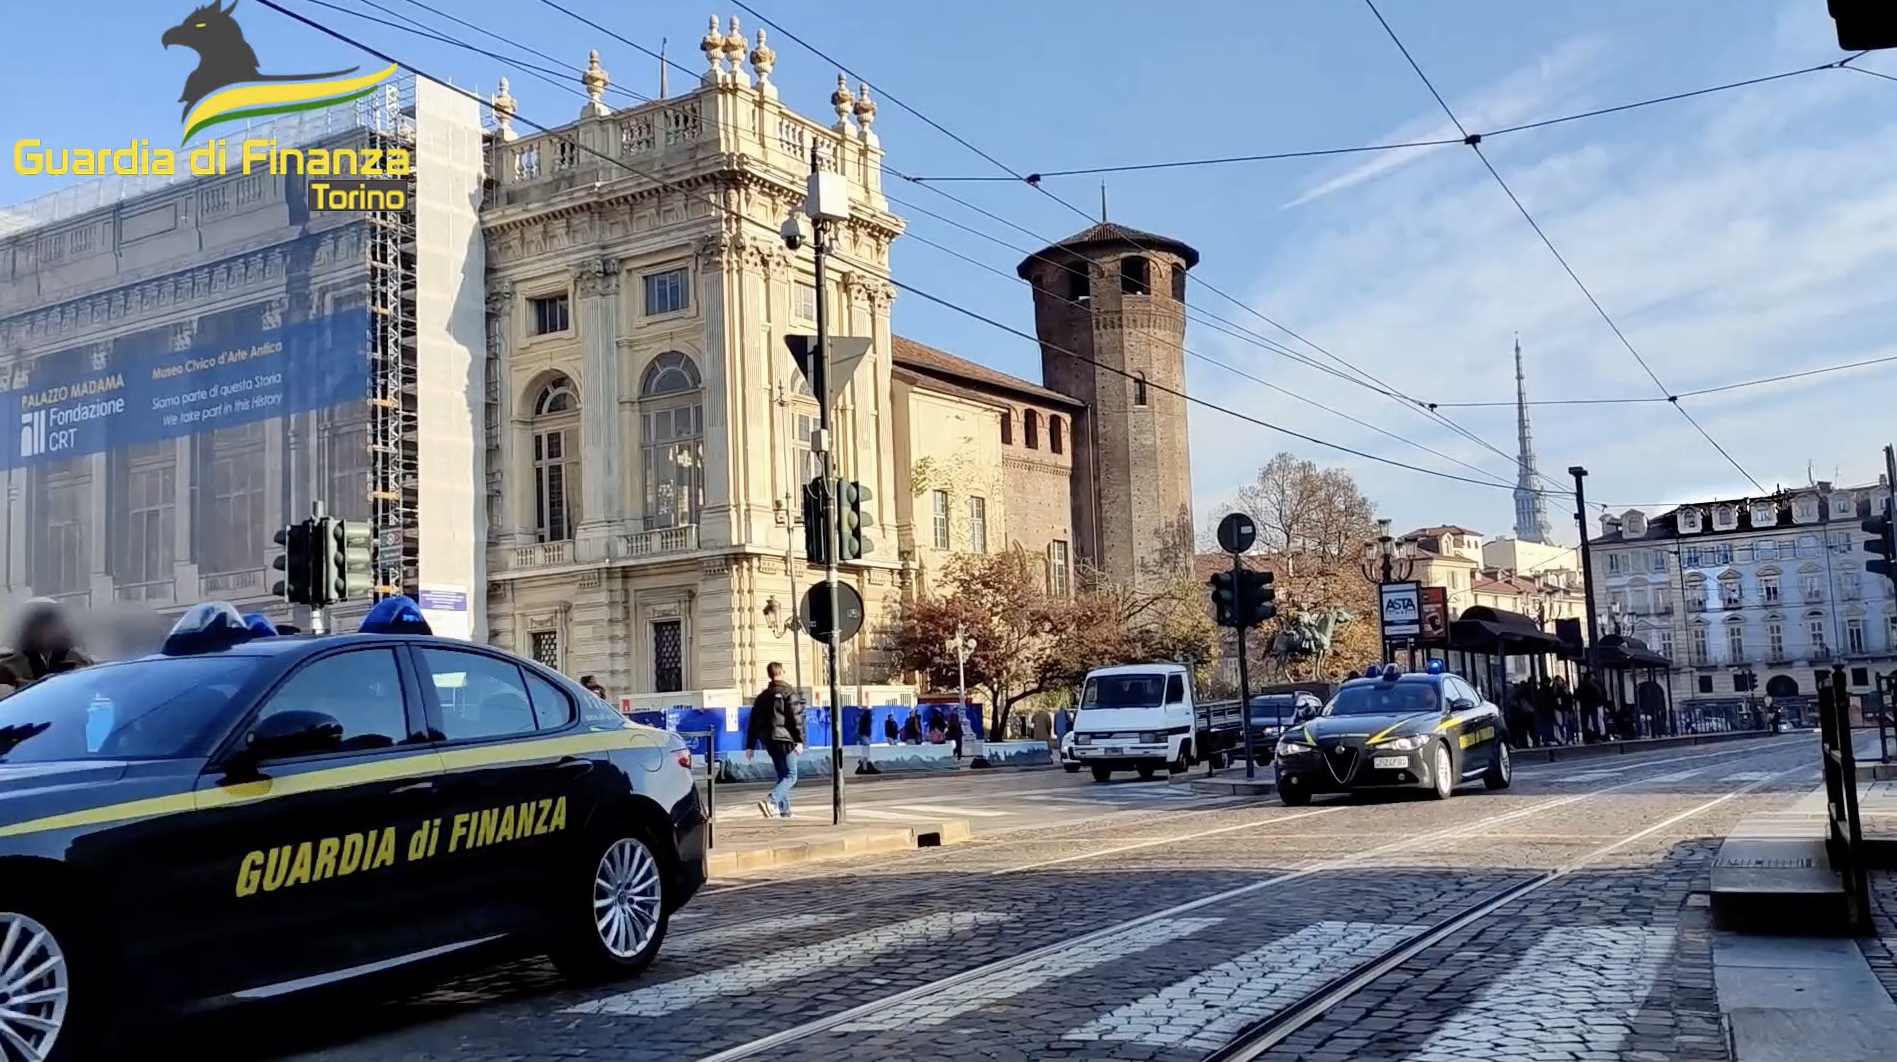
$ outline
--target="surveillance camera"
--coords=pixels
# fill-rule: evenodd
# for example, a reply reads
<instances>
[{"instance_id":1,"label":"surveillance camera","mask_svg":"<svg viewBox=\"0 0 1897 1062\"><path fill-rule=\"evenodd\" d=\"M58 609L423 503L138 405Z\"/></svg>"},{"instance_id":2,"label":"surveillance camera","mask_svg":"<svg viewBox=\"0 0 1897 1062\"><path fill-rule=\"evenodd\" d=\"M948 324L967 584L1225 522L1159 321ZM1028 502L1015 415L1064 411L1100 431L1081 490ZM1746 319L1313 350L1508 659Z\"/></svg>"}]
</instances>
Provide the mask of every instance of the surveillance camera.
<instances>
[{"instance_id":1,"label":"surveillance camera","mask_svg":"<svg viewBox=\"0 0 1897 1062\"><path fill-rule=\"evenodd\" d=\"M793 251L799 250L806 236L804 219L794 214L787 218L780 229L780 234L787 248Z\"/></svg>"}]
</instances>

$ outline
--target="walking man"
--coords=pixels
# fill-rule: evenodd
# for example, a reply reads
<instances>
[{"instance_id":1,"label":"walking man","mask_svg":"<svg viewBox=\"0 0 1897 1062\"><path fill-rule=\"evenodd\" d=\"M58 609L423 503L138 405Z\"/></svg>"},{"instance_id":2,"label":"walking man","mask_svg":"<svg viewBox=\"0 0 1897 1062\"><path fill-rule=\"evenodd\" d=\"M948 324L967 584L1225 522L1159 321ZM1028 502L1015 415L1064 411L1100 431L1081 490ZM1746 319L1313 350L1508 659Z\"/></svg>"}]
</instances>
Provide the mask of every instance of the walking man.
<instances>
[{"instance_id":1,"label":"walking man","mask_svg":"<svg viewBox=\"0 0 1897 1062\"><path fill-rule=\"evenodd\" d=\"M768 683L754 701L747 726L746 743L746 759L752 759L758 747L766 748L778 780L767 798L757 804L764 817L787 818L791 816L789 796L797 778L795 757L802 752L805 736L803 713L795 692L783 679L783 664L773 661L767 667Z\"/></svg>"}]
</instances>

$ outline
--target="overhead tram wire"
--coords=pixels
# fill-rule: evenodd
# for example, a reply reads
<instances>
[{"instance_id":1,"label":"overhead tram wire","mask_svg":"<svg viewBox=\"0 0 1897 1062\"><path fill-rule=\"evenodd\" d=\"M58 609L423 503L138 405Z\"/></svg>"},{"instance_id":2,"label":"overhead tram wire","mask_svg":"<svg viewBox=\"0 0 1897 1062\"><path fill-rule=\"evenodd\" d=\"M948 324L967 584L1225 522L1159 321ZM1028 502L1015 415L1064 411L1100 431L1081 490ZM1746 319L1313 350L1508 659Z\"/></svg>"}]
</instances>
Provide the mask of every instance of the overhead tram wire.
<instances>
[{"instance_id":1,"label":"overhead tram wire","mask_svg":"<svg viewBox=\"0 0 1897 1062\"><path fill-rule=\"evenodd\" d=\"M1177 160L1042 171L1028 174L1024 179L1030 183L1049 178L1101 175L1373 153L1457 145L1466 142L1460 138L1443 138L1250 155ZM1527 131L1749 87L1833 69L1845 68L1856 57L1662 96L1480 132L1482 139ZM921 175L908 178L915 182L966 182L995 183L1017 179L1009 176L971 175Z\"/></svg>"},{"instance_id":2,"label":"overhead tram wire","mask_svg":"<svg viewBox=\"0 0 1897 1062\"><path fill-rule=\"evenodd\" d=\"M1238 298L1229 294L1202 277L1187 273L1188 283L1197 285L1258 318L1368 381L1381 386L1374 389L1489 450L1518 467L1519 457L1502 450L1412 396L1407 395L1340 356L1317 345ZM1025 182L1025 177L1011 167L934 120L885 88L879 89L882 97L1003 171ZM732 0L738 7L770 28L831 65L861 81L868 80L818 47L758 11L743 0ZM1092 224L1094 216L1037 183L1030 186ZM1538 478L1564 493L1571 489L1537 471ZM1148 254L1154 251L1129 238L1127 242Z\"/></svg>"},{"instance_id":3,"label":"overhead tram wire","mask_svg":"<svg viewBox=\"0 0 1897 1062\"><path fill-rule=\"evenodd\" d=\"M1510 489L1507 485L1488 480L1480 480L1415 465L1299 432L1162 384L1149 382L1148 388L1306 442L1377 463L1449 481L1493 489ZM583 143L578 138L515 113L513 120L586 154L613 165L662 187L702 201L713 209L740 222L768 231L772 238L780 238L777 228L705 196ZM478 95L285 5L279 0L255 0L259 4L341 42L483 106L487 104ZM1031 342L1041 342L1037 337L913 285L891 278L890 284L923 299ZM1133 373L1048 343L1056 352L1131 380Z\"/></svg>"},{"instance_id":4,"label":"overhead tram wire","mask_svg":"<svg viewBox=\"0 0 1897 1062\"><path fill-rule=\"evenodd\" d=\"M1649 404L1755 387L1882 364L1897 362L1897 355L1889 355L1795 372L1684 391L1672 396L1566 399L1528 401L1527 406L1630 404ZM1495 400L1491 401L1437 403L1444 408L1514 407L1517 402L1510 400Z\"/></svg>"},{"instance_id":5,"label":"overhead tram wire","mask_svg":"<svg viewBox=\"0 0 1897 1062\"><path fill-rule=\"evenodd\" d=\"M1512 189L1480 149L1480 136L1469 133L1379 10L1374 0L1364 0L1378 22L1456 128L1464 134L1465 141L1563 269L1614 334L1671 404L1720 455L1761 492L1766 490L1690 413L1660 379L1646 360L1628 339L1620 327L1574 270Z\"/></svg>"}]
</instances>

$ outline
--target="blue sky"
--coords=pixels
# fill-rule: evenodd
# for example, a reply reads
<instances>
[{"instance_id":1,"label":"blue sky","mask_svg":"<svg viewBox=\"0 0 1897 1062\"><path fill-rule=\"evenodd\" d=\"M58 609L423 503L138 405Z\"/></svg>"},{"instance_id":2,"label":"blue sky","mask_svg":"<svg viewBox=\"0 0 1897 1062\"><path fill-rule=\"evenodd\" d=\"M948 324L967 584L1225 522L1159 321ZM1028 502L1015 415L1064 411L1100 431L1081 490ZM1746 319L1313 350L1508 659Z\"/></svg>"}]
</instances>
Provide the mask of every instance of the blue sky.
<instances>
[{"instance_id":1,"label":"blue sky","mask_svg":"<svg viewBox=\"0 0 1897 1062\"><path fill-rule=\"evenodd\" d=\"M1897 83L1838 70L1489 140L1486 153L1672 393L1893 353L1897 235ZM953 6L826 0L754 0L754 7L870 80L888 164L906 174L999 176L1000 170L896 104L892 95L1020 173L1440 137L1448 122L1364 5L1349 0L967 3ZM1183 239L1203 252L1193 306L1324 361L1257 315L1271 318L1413 398L1442 403L1512 399L1511 336L1521 333L1532 397L1654 397L1659 394L1466 147L1155 171L1108 177L1113 220ZM1485 130L1841 59L1819 0L1592 0L1586 3L1384 0L1382 11L1468 127ZM71 43L16 50L0 80L10 99L0 137L112 146L177 129L176 90L196 57L157 41L192 5L154 0L83 0L10 12L16 40ZM1415 442L1513 483L1513 462L1393 401L1196 322L1188 332L1188 391L1249 416L1376 455L1479 478ZM1897 385L1897 364L1683 401L1749 474L1765 485L1876 478ZM1749 482L1666 404L1540 407L1534 426L1544 472L1586 464L1591 499L1619 506L1751 493ZM1211 516L1279 449L1348 469L1399 526L1454 522L1494 535L1513 522L1508 490L1458 483L1327 450L1202 406L1192 409L1195 497ZM913 232L1001 270L1001 276L912 241L898 242L894 269L901 280L1020 329L1031 329L1027 291L1011 274L1020 253L897 204ZM1016 181L937 185L1021 227L990 221L918 185L890 183L892 195L1021 247L1082 229L1100 204L1099 177L1047 180L1065 205ZM492 60L298 0L281 2L484 95L508 75L524 116L551 124L574 116L580 98ZM436 6L578 66L595 47L616 84L652 94L657 62L533 0L430 0ZM733 6L561 0L564 5L697 70L696 44L711 13L758 25ZM1037 379L1032 344L909 294L894 309L902 334ZM268 72L372 62L248 0L235 10ZM824 116L837 68L773 34L784 100ZM1447 410L1457 425L1513 457L1512 409ZM1403 437L1395 440L1225 370L1211 358ZM55 185L0 171L0 202L28 198ZM412 22L479 39L401 0L378 0ZM1897 56L1872 54L1860 63L1897 74ZM1557 530L1568 531L1567 498L1552 497ZM383 19L359 0L333 0Z\"/></svg>"}]
</instances>

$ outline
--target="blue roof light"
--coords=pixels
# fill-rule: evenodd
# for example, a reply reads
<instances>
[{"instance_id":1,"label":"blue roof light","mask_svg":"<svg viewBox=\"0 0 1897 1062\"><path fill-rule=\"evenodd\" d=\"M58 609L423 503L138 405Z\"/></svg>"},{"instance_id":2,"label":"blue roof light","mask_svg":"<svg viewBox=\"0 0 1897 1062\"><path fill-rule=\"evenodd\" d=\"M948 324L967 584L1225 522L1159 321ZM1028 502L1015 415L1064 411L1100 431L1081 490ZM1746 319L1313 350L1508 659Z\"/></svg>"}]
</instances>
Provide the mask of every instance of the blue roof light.
<instances>
[{"instance_id":1,"label":"blue roof light","mask_svg":"<svg viewBox=\"0 0 1897 1062\"><path fill-rule=\"evenodd\" d=\"M1396 681L1402 673L1398 665L1394 663L1390 663L1383 666L1381 677L1385 681Z\"/></svg>"},{"instance_id":2,"label":"blue roof light","mask_svg":"<svg viewBox=\"0 0 1897 1062\"><path fill-rule=\"evenodd\" d=\"M372 607L359 628L361 634L432 635L432 630L416 603L408 597L398 595L385 598Z\"/></svg>"},{"instance_id":3,"label":"blue roof light","mask_svg":"<svg viewBox=\"0 0 1897 1062\"><path fill-rule=\"evenodd\" d=\"M1427 673L1431 675L1441 675L1444 671L1444 662L1440 659L1430 659L1427 663Z\"/></svg>"},{"instance_id":4,"label":"blue roof light","mask_svg":"<svg viewBox=\"0 0 1897 1062\"><path fill-rule=\"evenodd\" d=\"M1377 664L1371 664L1364 670L1363 677L1368 678L1376 678L1380 676L1381 672L1381 665Z\"/></svg>"},{"instance_id":5,"label":"blue roof light","mask_svg":"<svg viewBox=\"0 0 1897 1062\"><path fill-rule=\"evenodd\" d=\"M273 637L278 635L279 631L266 617L259 613L252 613L242 616L247 628L255 637Z\"/></svg>"},{"instance_id":6,"label":"blue roof light","mask_svg":"<svg viewBox=\"0 0 1897 1062\"><path fill-rule=\"evenodd\" d=\"M177 622L163 644L162 653L172 657L225 650L257 637L243 616L230 604L221 602L207 602L193 606Z\"/></svg>"}]
</instances>

